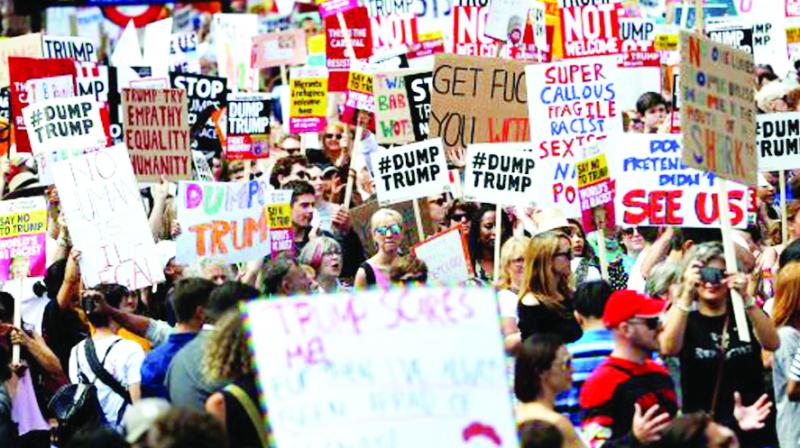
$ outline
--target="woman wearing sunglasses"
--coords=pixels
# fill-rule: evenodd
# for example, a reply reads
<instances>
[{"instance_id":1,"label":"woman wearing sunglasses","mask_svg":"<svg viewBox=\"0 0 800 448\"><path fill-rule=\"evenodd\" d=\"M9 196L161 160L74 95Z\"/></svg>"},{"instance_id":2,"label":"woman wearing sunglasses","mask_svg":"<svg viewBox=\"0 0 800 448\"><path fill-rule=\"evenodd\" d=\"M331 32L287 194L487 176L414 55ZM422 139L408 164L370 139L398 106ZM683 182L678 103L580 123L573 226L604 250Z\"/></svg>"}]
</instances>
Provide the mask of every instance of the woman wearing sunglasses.
<instances>
[{"instance_id":1,"label":"woman wearing sunglasses","mask_svg":"<svg viewBox=\"0 0 800 448\"><path fill-rule=\"evenodd\" d=\"M334 122L329 122L325 128L324 132L319 134L319 138L322 148L320 149L308 149L306 153L310 163L315 164L328 165L332 165L339 168L349 164L349 156L346 143L345 128L342 124Z\"/></svg>"},{"instance_id":2,"label":"woman wearing sunglasses","mask_svg":"<svg viewBox=\"0 0 800 448\"><path fill-rule=\"evenodd\" d=\"M668 314L659 340L663 355L679 357L683 400L682 409L684 413L703 411L712 413L718 422L734 422L734 406L740 401L747 407L764 396L765 389L761 354L762 348L773 352L779 345L778 335L774 325L747 291L747 281L742 276L728 275L722 247L720 243L704 243L693 246L685 257L681 289ZM746 343L739 339L730 301L730 288L735 288L743 298L751 341ZM774 427L769 427L748 435L745 446L768 446L775 437Z\"/></svg>"},{"instance_id":3,"label":"woman wearing sunglasses","mask_svg":"<svg viewBox=\"0 0 800 448\"><path fill-rule=\"evenodd\" d=\"M402 222L402 215L397 211L390 209L380 209L371 216L370 224L373 240L377 247L377 253L360 265L354 280L355 289L365 289L376 285L383 289L390 289L390 272L392 264L398 256L400 245L403 239Z\"/></svg>"},{"instance_id":4,"label":"woman wearing sunglasses","mask_svg":"<svg viewBox=\"0 0 800 448\"><path fill-rule=\"evenodd\" d=\"M537 334L525 340L521 345L516 358L514 377L514 390L516 398L521 402L516 411L517 420L520 424L531 420L541 420L556 426L564 437L564 447L577 448L586 446L568 418L554 410L556 396L562 392L569 390L572 384L572 376L571 357L565 344L557 335L547 334Z\"/></svg>"}]
</instances>

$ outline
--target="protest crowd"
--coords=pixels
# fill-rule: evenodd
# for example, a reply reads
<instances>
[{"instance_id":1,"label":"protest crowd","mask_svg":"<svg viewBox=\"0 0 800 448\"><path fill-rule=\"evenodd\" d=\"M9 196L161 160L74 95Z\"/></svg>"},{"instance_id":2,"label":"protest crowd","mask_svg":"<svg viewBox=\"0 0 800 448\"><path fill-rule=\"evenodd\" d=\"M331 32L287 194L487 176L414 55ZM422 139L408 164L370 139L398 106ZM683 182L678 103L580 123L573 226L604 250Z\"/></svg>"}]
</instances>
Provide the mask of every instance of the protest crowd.
<instances>
[{"instance_id":1,"label":"protest crowd","mask_svg":"<svg viewBox=\"0 0 800 448\"><path fill-rule=\"evenodd\" d=\"M454 0L370 0L153 2L0 0L0 447L359 447L511 447L800 448L800 2L796 0Z\"/></svg>"}]
</instances>

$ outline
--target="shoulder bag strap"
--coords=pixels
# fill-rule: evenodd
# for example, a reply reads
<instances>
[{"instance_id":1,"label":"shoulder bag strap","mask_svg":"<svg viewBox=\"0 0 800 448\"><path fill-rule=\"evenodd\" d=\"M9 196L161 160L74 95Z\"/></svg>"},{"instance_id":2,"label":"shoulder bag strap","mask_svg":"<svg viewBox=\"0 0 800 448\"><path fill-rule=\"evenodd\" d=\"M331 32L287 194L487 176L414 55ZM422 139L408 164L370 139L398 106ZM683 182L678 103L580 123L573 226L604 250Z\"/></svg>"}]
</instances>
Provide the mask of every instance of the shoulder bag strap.
<instances>
[{"instance_id":1,"label":"shoulder bag strap","mask_svg":"<svg viewBox=\"0 0 800 448\"><path fill-rule=\"evenodd\" d=\"M726 353L729 343L728 339L729 339L728 327L730 319L731 311L730 309L732 305L729 302L729 308L726 315L718 347L717 362L718 367L709 412L712 418L714 417L719 396L720 388L723 376Z\"/></svg>"},{"instance_id":2,"label":"shoulder bag strap","mask_svg":"<svg viewBox=\"0 0 800 448\"><path fill-rule=\"evenodd\" d=\"M235 384L229 384L223 389L230 393L241 405L247 414L256 431L261 442L261 446L266 448L272 446L269 442L269 437L265 428L268 423L261 420L261 415L256 405L246 392L239 386Z\"/></svg>"},{"instance_id":3,"label":"shoulder bag strap","mask_svg":"<svg viewBox=\"0 0 800 448\"><path fill-rule=\"evenodd\" d=\"M111 388L116 393L123 398L126 404L131 403L130 395L127 389L105 369L103 365L112 348L123 339L121 337L111 344L105 353L102 361L98 360L93 341L90 337L85 342L85 349L87 360L91 368L97 379Z\"/></svg>"}]
</instances>

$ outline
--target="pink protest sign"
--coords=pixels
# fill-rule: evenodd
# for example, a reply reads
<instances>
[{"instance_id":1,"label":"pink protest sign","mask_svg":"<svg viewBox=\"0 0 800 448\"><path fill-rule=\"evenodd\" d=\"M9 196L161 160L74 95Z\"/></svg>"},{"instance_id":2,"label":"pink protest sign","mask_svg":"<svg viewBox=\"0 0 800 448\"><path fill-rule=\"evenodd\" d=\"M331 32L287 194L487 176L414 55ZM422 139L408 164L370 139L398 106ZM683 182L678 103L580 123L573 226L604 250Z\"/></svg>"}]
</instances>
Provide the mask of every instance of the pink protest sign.
<instances>
[{"instance_id":1,"label":"pink protest sign","mask_svg":"<svg viewBox=\"0 0 800 448\"><path fill-rule=\"evenodd\" d=\"M357 0L328 0L319 4L319 13L322 18L326 18L333 15L346 12L359 6Z\"/></svg>"},{"instance_id":2,"label":"pink protest sign","mask_svg":"<svg viewBox=\"0 0 800 448\"><path fill-rule=\"evenodd\" d=\"M47 212L44 197L32 197L0 202L0 280L9 280L44 276L46 270L45 249Z\"/></svg>"}]
</instances>

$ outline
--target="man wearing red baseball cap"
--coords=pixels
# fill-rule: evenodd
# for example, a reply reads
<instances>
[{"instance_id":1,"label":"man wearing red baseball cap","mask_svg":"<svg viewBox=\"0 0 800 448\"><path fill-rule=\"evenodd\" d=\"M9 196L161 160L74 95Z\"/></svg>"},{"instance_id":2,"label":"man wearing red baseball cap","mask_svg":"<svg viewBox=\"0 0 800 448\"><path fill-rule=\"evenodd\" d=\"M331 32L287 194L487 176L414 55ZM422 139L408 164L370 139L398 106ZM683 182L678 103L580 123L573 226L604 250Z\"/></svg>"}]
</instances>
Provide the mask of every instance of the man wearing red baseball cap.
<instances>
[{"instance_id":1,"label":"man wearing red baseball cap","mask_svg":"<svg viewBox=\"0 0 800 448\"><path fill-rule=\"evenodd\" d=\"M673 382L666 368L651 360L651 353L660 349L657 338L660 328L660 317L666 306L666 302L648 297L631 290L615 291L608 300L603 313L603 322L613 333L614 349L607 359L595 369L584 384L578 401L585 414L582 425L584 434L590 440L591 447L645 444L656 440L678 410L678 405Z\"/></svg>"}]
</instances>

